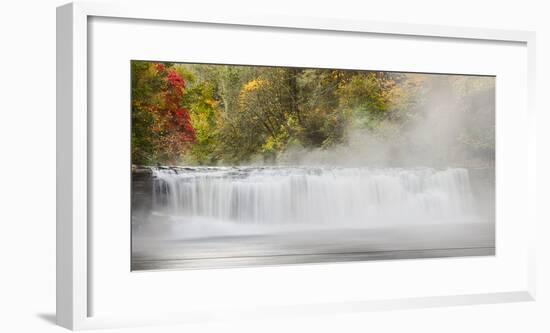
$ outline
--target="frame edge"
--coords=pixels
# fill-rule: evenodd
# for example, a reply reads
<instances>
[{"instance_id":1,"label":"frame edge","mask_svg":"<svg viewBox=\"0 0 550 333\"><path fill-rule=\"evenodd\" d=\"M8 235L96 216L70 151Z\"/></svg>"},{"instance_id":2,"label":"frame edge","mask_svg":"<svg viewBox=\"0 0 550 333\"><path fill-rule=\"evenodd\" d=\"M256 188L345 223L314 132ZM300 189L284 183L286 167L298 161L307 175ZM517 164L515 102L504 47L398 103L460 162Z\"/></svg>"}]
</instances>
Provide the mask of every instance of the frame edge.
<instances>
[{"instance_id":1,"label":"frame edge","mask_svg":"<svg viewBox=\"0 0 550 333\"><path fill-rule=\"evenodd\" d=\"M58 325L70 329L74 328L74 300L75 295L74 291L73 238L73 184L72 180L73 162L72 154L73 146L73 128L72 124L73 112L73 4L71 3L56 8L56 321Z\"/></svg>"}]
</instances>

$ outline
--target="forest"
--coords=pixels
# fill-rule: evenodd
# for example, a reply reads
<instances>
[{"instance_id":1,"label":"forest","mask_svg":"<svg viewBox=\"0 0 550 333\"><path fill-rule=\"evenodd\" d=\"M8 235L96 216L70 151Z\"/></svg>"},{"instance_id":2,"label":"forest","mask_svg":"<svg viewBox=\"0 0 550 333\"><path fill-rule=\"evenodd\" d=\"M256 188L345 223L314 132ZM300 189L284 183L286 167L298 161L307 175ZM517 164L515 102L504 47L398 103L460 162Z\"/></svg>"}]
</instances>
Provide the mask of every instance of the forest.
<instances>
[{"instance_id":1,"label":"forest","mask_svg":"<svg viewBox=\"0 0 550 333\"><path fill-rule=\"evenodd\" d=\"M493 166L495 154L495 78L490 76L431 74L332 69L196 64L142 61L131 61L131 156L133 165L266 165L317 164L379 166Z\"/></svg>"}]
</instances>

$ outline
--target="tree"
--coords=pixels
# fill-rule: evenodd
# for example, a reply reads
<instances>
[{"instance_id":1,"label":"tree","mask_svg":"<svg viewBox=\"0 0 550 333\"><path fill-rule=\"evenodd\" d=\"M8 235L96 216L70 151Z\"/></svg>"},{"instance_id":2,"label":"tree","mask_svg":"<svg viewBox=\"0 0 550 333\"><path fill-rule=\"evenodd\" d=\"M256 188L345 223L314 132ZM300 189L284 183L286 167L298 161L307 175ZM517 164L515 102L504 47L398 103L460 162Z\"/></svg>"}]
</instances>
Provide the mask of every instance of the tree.
<instances>
[{"instance_id":1,"label":"tree","mask_svg":"<svg viewBox=\"0 0 550 333\"><path fill-rule=\"evenodd\" d=\"M399 156L415 156L420 160L429 155L441 161L447 161L453 156L494 159L494 80L482 77L398 73L374 71L190 64L132 61L132 162L138 164L190 164L194 165L243 164L261 160L265 163L277 163L289 151L327 150L348 146L359 137L366 138L361 144L368 147L381 146L390 152L384 155L399 164Z\"/></svg>"},{"instance_id":2,"label":"tree","mask_svg":"<svg viewBox=\"0 0 550 333\"><path fill-rule=\"evenodd\" d=\"M182 104L186 86L186 80L175 70L171 64L134 61L131 65L132 69L132 122L133 126L132 137L132 162L140 164L149 164L155 162L165 162L176 163L180 155L195 142L196 134L191 122L189 111Z\"/></svg>"}]
</instances>

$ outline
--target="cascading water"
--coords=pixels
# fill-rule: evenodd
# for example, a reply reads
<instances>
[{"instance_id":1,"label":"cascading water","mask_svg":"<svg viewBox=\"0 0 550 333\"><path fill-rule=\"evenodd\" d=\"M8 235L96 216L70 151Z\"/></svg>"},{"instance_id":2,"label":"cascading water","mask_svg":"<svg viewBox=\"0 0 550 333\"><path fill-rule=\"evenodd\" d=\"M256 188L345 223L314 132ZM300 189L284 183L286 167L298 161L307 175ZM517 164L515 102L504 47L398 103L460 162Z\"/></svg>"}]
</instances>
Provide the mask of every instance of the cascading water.
<instances>
[{"instance_id":1,"label":"cascading water","mask_svg":"<svg viewBox=\"0 0 550 333\"><path fill-rule=\"evenodd\" d=\"M156 213L187 219L206 219L244 224L267 225L291 224L340 226L351 225L371 226L392 223L403 224L416 222L421 223L470 222L475 219L469 176L467 169L457 168L439 170L428 168L404 169L331 168L291 167L191 167L187 168L153 168L154 184L153 208Z\"/></svg>"},{"instance_id":2,"label":"cascading water","mask_svg":"<svg viewBox=\"0 0 550 333\"><path fill-rule=\"evenodd\" d=\"M132 217L132 270L226 267L345 261L482 255L493 255L495 247L494 219L480 211L480 184L473 173L471 185L469 171L461 168L435 169L431 168L391 169L320 167L156 167L152 169L152 190L149 170L137 172L133 180L136 208Z\"/></svg>"}]
</instances>

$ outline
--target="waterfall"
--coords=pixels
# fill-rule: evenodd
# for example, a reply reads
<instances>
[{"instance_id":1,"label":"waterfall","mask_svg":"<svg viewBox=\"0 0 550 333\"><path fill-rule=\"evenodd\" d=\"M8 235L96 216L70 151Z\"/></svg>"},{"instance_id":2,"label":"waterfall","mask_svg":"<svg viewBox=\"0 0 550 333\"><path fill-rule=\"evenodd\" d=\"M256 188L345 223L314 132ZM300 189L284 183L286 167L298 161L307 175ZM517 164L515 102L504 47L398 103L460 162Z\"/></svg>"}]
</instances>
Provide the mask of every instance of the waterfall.
<instances>
[{"instance_id":1,"label":"waterfall","mask_svg":"<svg viewBox=\"0 0 550 333\"><path fill-rule=\"evenodd\" d=\"M372 225L392 223L434 223L471 221L474 215L473 202L468 171L459 167L441 170L427 168L405 169L391 168L387 169L308 167L180 167L176 168L153 168L153 208L156 213L189 218L205 218L245 224L286 224L290 223L324 225Z\"/></svg>"}]
</instances>

